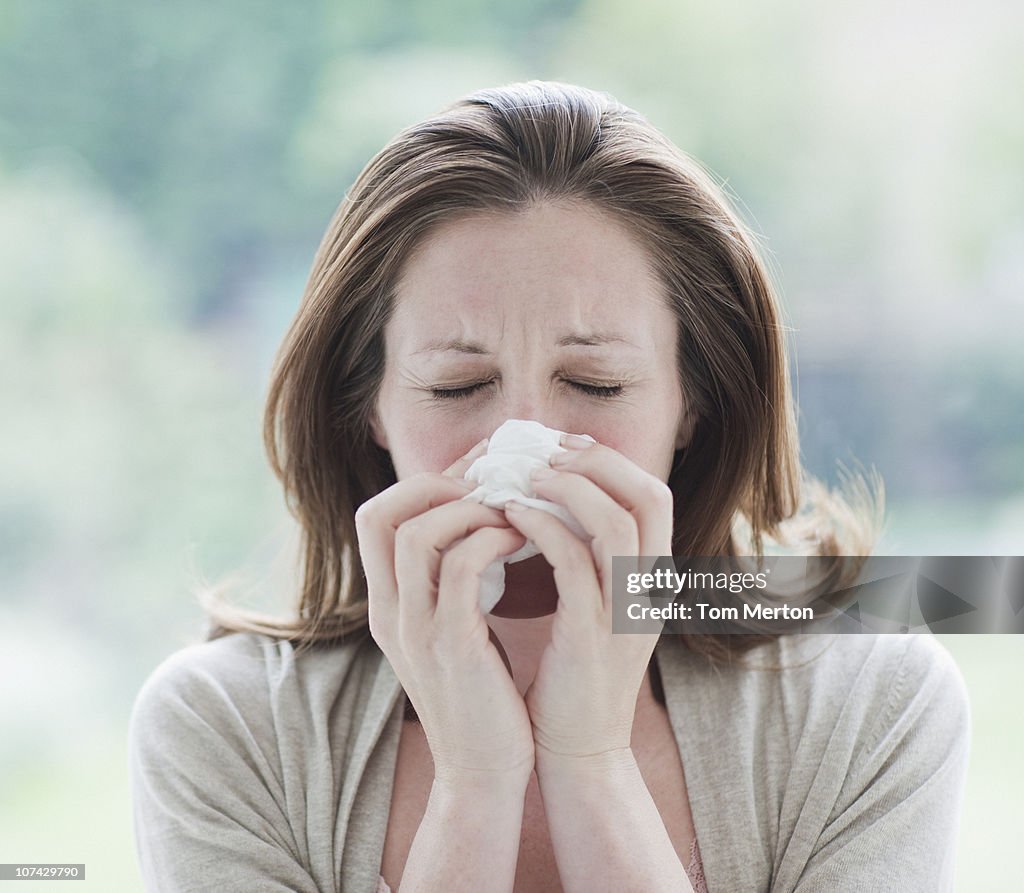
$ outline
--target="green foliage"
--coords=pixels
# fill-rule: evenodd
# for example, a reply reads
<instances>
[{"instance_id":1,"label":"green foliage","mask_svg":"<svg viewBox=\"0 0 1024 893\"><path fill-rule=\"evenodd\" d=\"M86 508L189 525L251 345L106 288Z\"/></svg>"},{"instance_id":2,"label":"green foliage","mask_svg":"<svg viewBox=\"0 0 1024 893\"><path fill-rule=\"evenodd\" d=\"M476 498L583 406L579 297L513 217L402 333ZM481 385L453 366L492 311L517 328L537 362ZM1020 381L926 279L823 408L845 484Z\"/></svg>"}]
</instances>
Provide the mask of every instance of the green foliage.
<instances>
[{"instance_id":1,"label":"green foliage","mask_svg":"<svg viewBox=\"0 0 1024 893\"><path fill-rule=\"evenodd\" d=\"M556 24L573 5L507 4L469 0L429 5L299 2L285 5L267 2L128 4L109 0L90 4L14 3L0 38L0 139L3 155L15 169L31 163L40 152L58 150L75 157L143 220L148 234L182 279L182 319L198 322L231 309L248 283L268 274L301 244L308 254L327 213L339 201L347 181L396 127L410 122L402 108L417 117L477 85L476 77L509 73L509 65L486 65L489 54L508 59L507 47L545 45L532 38ZM339 162L317 168L311 177L293 143L339 99L342 118L321 155L332 152ZM401 81L386 57L374 58L375 51L431 45L436 38L440 46L423 57L425 68L400 62ZM461 63L445 58L450 49L477 58L460 79L452 76ZM423 78L438 81L441 89L425 91ZM397 102L409 93L431 100ZM367 111L382 126L366 128Z\"/></svg>"}]
</instances>

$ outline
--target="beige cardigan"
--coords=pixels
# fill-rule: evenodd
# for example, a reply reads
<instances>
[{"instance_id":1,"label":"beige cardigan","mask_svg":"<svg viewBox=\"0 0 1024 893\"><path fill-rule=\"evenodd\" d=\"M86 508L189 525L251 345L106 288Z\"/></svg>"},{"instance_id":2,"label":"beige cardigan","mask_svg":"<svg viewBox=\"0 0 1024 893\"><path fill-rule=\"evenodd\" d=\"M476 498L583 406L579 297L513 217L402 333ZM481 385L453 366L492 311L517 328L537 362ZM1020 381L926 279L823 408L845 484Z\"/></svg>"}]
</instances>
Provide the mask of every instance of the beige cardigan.
<instances>
[{"instance_id":1,"label":"beige cardigan","mask_svg":"<svg viewBox=\"0 0 1024 893\"><path fill-rule=\"evenodd\" d=\"M785 665L785 670L713 667L667 637L654 650L687 786L709 893L836 893L869 890L933 893L952 890L959 813L968 755L970 711L963 678L947 651L928 635L783 636L751 654L750 663ZM378 882L405 698L389 663L366 633L342 645L295 656L291 645L262 636L238 634L176 651L153 672L136 697L129 729L130 767L137 852L147 891L299 891L303 893L373 893Z\"/></svg>"}]
</instances>

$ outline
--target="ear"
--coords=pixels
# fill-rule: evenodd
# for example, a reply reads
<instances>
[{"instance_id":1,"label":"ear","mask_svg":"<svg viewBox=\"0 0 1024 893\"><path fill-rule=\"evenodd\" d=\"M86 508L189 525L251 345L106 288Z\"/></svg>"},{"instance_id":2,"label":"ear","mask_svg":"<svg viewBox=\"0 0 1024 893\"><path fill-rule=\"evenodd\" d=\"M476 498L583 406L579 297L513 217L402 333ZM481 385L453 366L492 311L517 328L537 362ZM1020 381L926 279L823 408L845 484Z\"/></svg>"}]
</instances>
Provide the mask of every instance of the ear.
<instances>
[{"instance_id":1,"label":"ear","mask_svg":"<svg viewBox=\"0 0 1024 893\"><path fill-rule=\"evenodd\" d=\"M692 438L694 429L696 422L696 414L691 407L687 406L684 411L683 417L678 427L675 445L675 450L679 450L685 448L689 443Z\"/></svg>"},{"instance_id":2,"label":"ear","mask_svg":"<svg viewBox=\"0 0 1024 893\"><path fill-rule=\"evenodd\" d=\"M387 437L375 406L369 419L372 438L375 443L385 451L389 451L389 447Z\"/></svg>"}]
</instances>

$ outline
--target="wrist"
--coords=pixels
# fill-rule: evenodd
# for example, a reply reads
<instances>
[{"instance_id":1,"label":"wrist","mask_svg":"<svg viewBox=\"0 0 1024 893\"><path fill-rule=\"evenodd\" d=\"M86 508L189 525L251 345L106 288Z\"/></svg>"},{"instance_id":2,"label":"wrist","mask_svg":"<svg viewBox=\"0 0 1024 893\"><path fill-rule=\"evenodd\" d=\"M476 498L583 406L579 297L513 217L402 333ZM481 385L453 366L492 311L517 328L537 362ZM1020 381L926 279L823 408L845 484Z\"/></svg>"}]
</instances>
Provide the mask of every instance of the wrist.
<instances>
[{"instance_id":1,"label":"wrist","mask_svg":"<svg viewBox=\"0 0 1024 893\"><path fill-rule=\"evenodd\" d=\"M509 890L513 888L522 828L526 785L512 775L464 771L436 773L425 810L408 855L401 879L401 890Z\"/></svg>"},{"instance_id":2,"label":"wrist","mask_svg":"<svg viewBox=\"0 0 1024 893\"><path fill-rule=\"evenodd\" d=\"M432 786L432 793L442 797L447 801L468 800L483 801L497 800L506 801L511 797L524 797L532 771L532 766L525 771L489 772L461 769L436 769Z\"/></svg>"},{"instance_id":3,"label":"wrist","mask_svg":"<svg viewBox=\"0 0 1024 893\"><path fill-rule=\"evenodd\" d=\"M555 777L605 780L621 774L630 774L638 769L635 756L630 746L624 746L587 754L561 753L549 750L540 745L535 746L535 758L538 780Z\"/></svg>"}]
</instances>

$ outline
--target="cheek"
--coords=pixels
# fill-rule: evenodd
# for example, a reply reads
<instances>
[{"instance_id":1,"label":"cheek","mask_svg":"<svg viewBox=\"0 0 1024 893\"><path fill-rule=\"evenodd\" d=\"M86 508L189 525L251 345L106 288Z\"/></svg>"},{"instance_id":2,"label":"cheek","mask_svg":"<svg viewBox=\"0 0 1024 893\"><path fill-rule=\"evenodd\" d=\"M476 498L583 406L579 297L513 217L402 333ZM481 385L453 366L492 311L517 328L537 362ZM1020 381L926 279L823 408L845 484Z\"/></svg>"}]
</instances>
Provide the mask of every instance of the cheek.
<instances>
[{"instance_id":1,"label":"cheek","mask_svg":"<svg viewBox=\"0 0 1024 893\"><path fill-rule=\"evenodd\" d=\"M647 468L644 440L632 426L625 426L616 424L598 423L583 428L583 432L595 438L598 442L615 450L642 467Z\"/></svg>"},{"instance_id":2,"label":"cheek","mask_svg":"<svg viewBox=\"0 0 1024 893\"><path fill-rule=\"evenodd\" d=\"M377 406L377 416L386 435L387 446L398 481L423 472L442 472L467 452L491 431L482 432L474 436L475 427L453 416L426 411L390 386L386 375Z\"/></svg>"},{"instance_id":3,"label":"cheek","mask_svg":"<svg viewBox=\"0 0 1024 893\"><path fill-rule=\"evenodd\" d=\"M647 419L620 424L605 424L591 425L589 430L583 429L601 443L612 448L649 473L664 481L668 478L674 453L675 429L666 424L666 420Z\"/></svg>"},{"instance_id":4,"label":"cheek","mask_svg":"<svg viewBox=\"0 0 1024 893\"><path fill-rule=\"evenodd\" d=\"M463 426L455 427L449 423L427 421L408 425L392 442L391 456L398 479L403 479L422 472L442 472L467 452L489 432L475 436Z\"/></svg>"}]
</instances>

